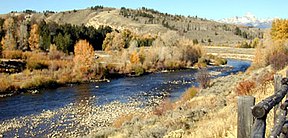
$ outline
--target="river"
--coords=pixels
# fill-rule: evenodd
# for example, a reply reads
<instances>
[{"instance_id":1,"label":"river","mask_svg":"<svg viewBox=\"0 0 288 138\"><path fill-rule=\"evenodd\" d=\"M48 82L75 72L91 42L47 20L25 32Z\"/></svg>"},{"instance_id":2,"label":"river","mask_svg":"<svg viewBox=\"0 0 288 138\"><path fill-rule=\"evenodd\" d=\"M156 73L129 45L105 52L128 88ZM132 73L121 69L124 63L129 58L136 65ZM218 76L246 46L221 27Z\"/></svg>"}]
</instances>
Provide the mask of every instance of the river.
<instances>
[{"instance_id":1,"label":"river","mask_svg":"<svg viewBox=\"0 0 288 138\"><path fill-rule=\"evenodd\" d=\"M31 94L25 93L10 97L0 98L0 124L8 128L1 130L0 134L7 136L41 137L57 131L61 132L66 128L59 128L51 127L51 122L58 122L62 119L69 118L71 122L75 116L71 113L70 116L66 116L67 112L77 112L79 114L78 110L71 109L66 107L71 107L76 104L89 103L89 111L85 106L85 114L91 111L98 111L98 107L102 107L112 102L119 101L115 104L121 105L126 103L141 102L136 106L140 108L154 104L152 98L167 96L172 100L177 99L185 90L193 85L197 86L198 85L195 81L194 76L197 70L193 69L185 69L187 70L182 70L171 72L154 73L138 77L125 77L111 80L110 82L102 82L74 85L67 87L54 88L42 90L36 94ZM236 73L241 71L245 71L251 64L249 61L245 61L229 59L228 62L228 66L218 67L212 67L208 69L211 72L221 72L213 77L226 76L232 73ZM39 122L34 124L32 122L36 119L40 120ZM64 131L72 131L76 129L68 129ZM45 123L48 117L49 123ZM48 115L53 116L49 118ZM14 126L8 126L15 124Z\"/></svg>"}]
</instances>

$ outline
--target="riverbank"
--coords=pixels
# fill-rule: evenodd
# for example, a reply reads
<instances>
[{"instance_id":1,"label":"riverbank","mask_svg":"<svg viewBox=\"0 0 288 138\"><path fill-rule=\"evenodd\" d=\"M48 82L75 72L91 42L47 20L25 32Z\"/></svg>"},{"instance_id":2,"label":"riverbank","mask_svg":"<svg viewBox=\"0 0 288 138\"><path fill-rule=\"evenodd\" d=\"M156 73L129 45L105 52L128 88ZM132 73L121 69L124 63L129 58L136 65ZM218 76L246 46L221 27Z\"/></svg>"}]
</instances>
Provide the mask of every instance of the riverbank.
<instances>
[{"instance_id":1,"label":"riverbank","mask_svg":"<svg viewBox=\"0 0 288 138\"><path fill-rule=\"evenodd\" d=\"M97 106L94 105L98 97L94 96L79 101L75 103L71 103L64 107L54 110L43 110L40 114L24 116L17 118L10 119L0 122L1 127L0 134L2 134L2 137L41 137L44 135L50 137L81 137L86 135L96 130L100 131L112 125L115 120L124 114L135 113L144 114L148 112L152 111L153 106L143 106L143 103L135 99L131 100L127 103L122 103L118 101L114 101L108 104ZM162 95L159 95L149 100L150 103L157 104L162 100L165 94L163 92Z\"/></svg>"},{"instance_id":2,"label":"riverbank","mask_svg":"<svg viewBox=\"0 0 288 138\"><path fill-rule=\"evenodd\" d=\"M88 74L84 77L77 74L73 71L73 64L71 60L57 61L52 61L48 63L44 63L48 66L58 66L59 69L54 71L50 69L32 70L32 71L27 69L22 72L13 74L0 74L0 98L11 96L23 93L27 93L36 94L40 90L50 88L48 89L53 89L67 86L71 84L79 84L95 82L108 81L110 79L114 79L124 77L136 77L149 74L151 73L173 71L177 70L205 68L209 65L216 66L227 64L227 60L213 56L205 56L207 57L200 58L197 63L192 66L189 64L187 65L183 63L174 65L162 65L158 67L142 67L145 65L140 65L128 67L132 65L124 66L124 68L131 68L129 69L120 69L116 66L106 65L98 65L97 69L92 69L97 71ZM58 63L60 65L54 65ZM41 60L38 62L42 62Z\"/></svg>"},{"instance_id":3,"label":"riverbank","mask_svg":"<svg viewBox=\"0 0 288 138\"><path fill-rule=\"evenodd\" d=\"M237 84L249 75L241 73L239 74L222 77L212 80L210 87L209 87L198 92L196 96L186 102L178 101L174 103L170 103L170 105L173 105L173 108L164 107L168 109L163 114L159 115L152 111L144 115L137 115L137 114L132 117L126 119L118 129L112 126L100 131L94 130L91 134L90 132L90 137L115 137L119 138L136 137L142 136L143 137L163 137L167 138L174 137L197 137L202 136L194 130L198 130L198 122L207 116L216 112L222 109L225 109L231 106L229 104L232 100L236 96L234 90ZM222 128L213 130L209 128L201 128L210 132L214 132L221 133L219 129L224 129ZM213 137L213 133L212 134L202 135L205 137ZM233 111L231 109L231 113L226 113L229 117Z\"/></svg>"},{"instance_id":4,"label":"riverbank","mask_svg":"<svg viewBox=\"0 0 288 138\"><path fill-rule=\"evenodd\" d=\"M135 115L132 117L126 117L126 120L122 121L122 125L117 128L113 127L113 126L100 131L94 130L88 137L109 137L113 138L144 137L162 137L166 138L177 137L212 137L237 137L237 97L242 94L236 90L240 83L247 81L247 80L252 81L258 80L256 87L250 88L251 92L249 95L256 96L257 102L273 93L273 81L269 80L261 82L259 80L263 79L263 75L267 77L267 74L273 73L270 67L247 73L241 73L213 79L209 87L205 89L200 90L195 97L185 102L178 101L174 103L166 104L166 106L173 105L173 108L166 107L167 111L160 115L152 111L144 115ZM269 119L270 122L274 119Z\"/></svg>"},{"instance_id":5,"label":"riverbank","mask_svg":"<svg viewBox=\"0 0 288 138\"><path fill-rule=\"evenodd\" d=\"M155 73L138 77L130 77L111 80L111 83L94 83L82 85L76 85L72 87L53 90L33 95L21 95L9 98L8 97L6 102L2 102L0 107L4 118L0 125L5 128L0 134L10 137L18 136L37 137L45 136L66 137L82 137L86 135L100 133L104 135L116 132L126 124L128 120L146 120L147 122L152 121L165 115L162 109L157 105L161 105L164 98L178 99L185 89L191 87L191 85L196 85L192 75L198 71L194 70L183 70L179 71L160 73ZM245 62L240 61L241 66L236 66L235 69L227 67L214 67L209 70L216 76L227 75L234 72L243 67L247 67ZM174 109L168 108L167 112L171 112L175 109L184 110L181 106L186 102L175 104ZM229 60L229 64L234 64L238 62ZM195 114L202 114L201 111L195 111ZM168 101L163 105L172 105ZM22 108L19 114L17 108ZM175 114L172 116L176 117L181 114ZM218 71L224 71L219 75ZM150 117L152 120L147 121ZM26 112L30 110L32 112ZM15 107L16 111L13 110Z\"/></svg>"}]
</instances>

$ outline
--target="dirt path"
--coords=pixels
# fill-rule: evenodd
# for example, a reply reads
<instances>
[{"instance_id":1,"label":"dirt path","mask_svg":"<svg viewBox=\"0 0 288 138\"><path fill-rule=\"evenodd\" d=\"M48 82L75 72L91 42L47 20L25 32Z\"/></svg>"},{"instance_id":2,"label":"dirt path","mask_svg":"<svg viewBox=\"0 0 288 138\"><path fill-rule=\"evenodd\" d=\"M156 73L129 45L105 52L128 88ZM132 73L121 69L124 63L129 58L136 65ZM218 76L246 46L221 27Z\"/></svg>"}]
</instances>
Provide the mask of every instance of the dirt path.
<instances>
[{"instance_id":1,"label":"dirt path","mask_svg":"<svg viewBox=\"0 0 288 138\"><path fill-rule=\"evenodd\" d=\"M244 60L248 60L252 61L254 57L255 49L249 48L241 48L225 47L208 46L205 46L204 49L206 50L207 54L210 54L219 56L225 58L239 59Z\"/></svg>"}]
</instances>

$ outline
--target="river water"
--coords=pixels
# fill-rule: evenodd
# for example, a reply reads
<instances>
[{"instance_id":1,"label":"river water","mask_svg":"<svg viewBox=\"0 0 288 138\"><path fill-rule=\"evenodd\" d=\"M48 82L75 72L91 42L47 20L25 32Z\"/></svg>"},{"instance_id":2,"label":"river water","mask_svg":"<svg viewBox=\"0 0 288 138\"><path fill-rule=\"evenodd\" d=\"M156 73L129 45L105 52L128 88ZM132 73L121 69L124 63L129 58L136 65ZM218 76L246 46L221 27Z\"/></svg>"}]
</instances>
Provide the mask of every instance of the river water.
<instances>
[{"instance_id":1,"label":"river water","mask_svg":"<svg viewBox=\"0 0 288 138\"><path fill-rule=\"evenodd\" d=\"M127 103L131 101L142 101L141 107L152 103L148 100L159 95L169 95L169 98L173 100L177 99L185 90L193 85L197 86L194 76L197 70L193 69L187 69L178 71L161 73L154 73L138 77L125 77L111 80L110 82L103 82L74 85L67 87L54 88L42 90L36 94L22 94L10 97L0 98L0 123L11 119L40 114L41 112L49 110L53 111L71 104L78 103L86 100L92 97L96 99L93 101L92 106L104 105L113 101L120 101L120 103ZM226 76L232 73L236 73L242 71L244 71L252 64L248 61L235 60L229 59L228 62L228 66L218 67L212 67L208 69L211 72L221 72L212 77Z\"/></svg>"}]
</instances>

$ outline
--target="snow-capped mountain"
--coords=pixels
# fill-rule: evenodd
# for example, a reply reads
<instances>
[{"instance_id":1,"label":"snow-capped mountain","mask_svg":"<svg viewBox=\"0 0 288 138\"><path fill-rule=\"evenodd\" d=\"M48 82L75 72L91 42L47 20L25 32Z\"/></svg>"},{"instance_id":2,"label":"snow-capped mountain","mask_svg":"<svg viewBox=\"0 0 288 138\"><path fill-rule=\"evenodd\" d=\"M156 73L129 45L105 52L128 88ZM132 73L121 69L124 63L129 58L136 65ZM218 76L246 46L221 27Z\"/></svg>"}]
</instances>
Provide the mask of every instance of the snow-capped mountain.
<instances>
[{"instance_id":1,"label":"snow-capped mountain","mask_svg":"<svg viewBox=\"0 0 288 138\"><path fill-rule=\"evenodd\" d=\"M231 18L227 18L219 20L219 22L231 24L242 25L251 27L264 28L270 28L272 24L272 22L275 18L260 19L255 17L254 15L250 13L246 13L244 16L240 17L236 16Z\"/></svg>"}]
</instances>

